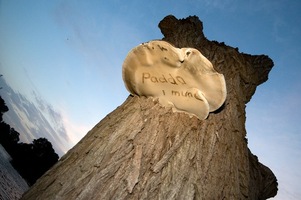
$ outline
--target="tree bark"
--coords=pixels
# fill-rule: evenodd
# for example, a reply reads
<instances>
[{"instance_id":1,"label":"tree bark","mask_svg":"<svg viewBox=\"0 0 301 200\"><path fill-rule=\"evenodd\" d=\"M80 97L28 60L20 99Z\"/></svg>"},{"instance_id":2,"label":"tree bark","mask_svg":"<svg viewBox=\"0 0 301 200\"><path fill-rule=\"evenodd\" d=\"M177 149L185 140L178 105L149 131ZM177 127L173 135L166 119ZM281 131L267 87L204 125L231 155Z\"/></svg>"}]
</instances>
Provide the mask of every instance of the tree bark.
<instances>
[{"instance_id":1,"label":"tree bark","mask_svg":"<svg viewBox=\"0 0 301 200\"><path fill-rule=\"evenodd\" d=\"M160 22L159 26L164 36L163 40L167 41L178 47L192 47L197 49L210 60L217 71L225 76L227 87L227 100L221 109L209 115L208 119L200 120L195 117L190 118L186 113L175 113L169 108L162 107L157 101L151 98L131 96L119 107L102 120L50 170L33 185L31 189L23 195L23 199L186 199L265 199L275 196L277 192L277 180L271 170L259 163L256 156L252 155L247 146L245 123L245 105L251 98L255 91L257 86L268 79L268 74L273 66L272 60L264 55L253 56L239 52L237 48L233 48L217 42L207 40L203 33L202 22L196 17L190 17L179 20L172 16L167 16Z\"/></svg>"}]
</instances>

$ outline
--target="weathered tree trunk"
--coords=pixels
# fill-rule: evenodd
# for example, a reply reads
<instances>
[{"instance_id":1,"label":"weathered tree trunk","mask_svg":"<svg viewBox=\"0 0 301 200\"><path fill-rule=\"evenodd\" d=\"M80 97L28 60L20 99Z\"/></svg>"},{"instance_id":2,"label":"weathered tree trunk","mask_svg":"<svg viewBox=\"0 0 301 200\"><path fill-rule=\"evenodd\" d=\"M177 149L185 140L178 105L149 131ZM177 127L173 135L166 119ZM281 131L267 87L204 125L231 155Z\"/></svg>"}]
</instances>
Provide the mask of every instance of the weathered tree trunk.
<instances>
[{"instance_id":1,"label":"weathered tree trunk","mask_svg":"<svg viewBox=\"0 0 301 200\"><path fill-rule=\"evenodd\" d=\"M259 163L256 157L252 155L247 146L245 123L245 105L254 93L257 86L267 80L269 72L274 64L269 57L263 55L255 56L239 53L237 49L225 45L221 43L209 41L204 37L202 24L197 17L189 17L185 19L179 20L172 16L168 16L160 22L159 26L167 41L178 47L193 47L198 49L210 60L217 71L225 76L227 87L227 99L223 107L216 112L210 114L207 120L200 120L195 117L190 118L186 113L173 113L171 109L162 107L158 102L146 97L129 96L125 102L101 121L73 148L24 195L22 199L188 199L264 199L277 195L277 180L273 173L266 167Z\"/></svg>"}]
</instances>

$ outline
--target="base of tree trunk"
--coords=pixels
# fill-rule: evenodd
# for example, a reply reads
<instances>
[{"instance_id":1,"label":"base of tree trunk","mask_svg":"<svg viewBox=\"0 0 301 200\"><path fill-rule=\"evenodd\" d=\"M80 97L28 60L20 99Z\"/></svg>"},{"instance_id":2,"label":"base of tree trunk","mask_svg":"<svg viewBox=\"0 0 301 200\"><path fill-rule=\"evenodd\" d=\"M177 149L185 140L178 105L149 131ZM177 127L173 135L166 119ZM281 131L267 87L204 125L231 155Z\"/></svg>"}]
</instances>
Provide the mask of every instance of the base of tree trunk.
<instances>
[{"instance_id":1,"label":"base of tree trunk","mask_svg":"<svg viewBox=\"0 0 301 200\"><path fill-rule=\"evenodd\" d=\"M131 96L123 104L99 123L71 150L61 159L57 165L44 175L24 197L24 199L34 199L38 194L39 199L163 199L221 199L225 198L234 199L265 199L276 192L268 187L274 186L276 180L271 171L261 164L257 160L248 150L245 138L237 132L225 132L221 126L217 126L209 120L199 120L195 117L190 118L186 113L173 113L171 109L164 108L151 98ZM212 117L220 119L218 114L213 114Z\"/></svg>"}]
</instances>

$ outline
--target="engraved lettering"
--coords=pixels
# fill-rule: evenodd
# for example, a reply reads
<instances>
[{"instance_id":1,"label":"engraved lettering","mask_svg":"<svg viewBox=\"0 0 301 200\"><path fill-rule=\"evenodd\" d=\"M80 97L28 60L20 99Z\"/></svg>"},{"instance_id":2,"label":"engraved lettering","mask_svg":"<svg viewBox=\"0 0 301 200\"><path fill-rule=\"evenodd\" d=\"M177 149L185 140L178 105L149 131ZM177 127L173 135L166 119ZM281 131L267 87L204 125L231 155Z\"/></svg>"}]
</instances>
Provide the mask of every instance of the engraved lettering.
<instances>
[{"instance_id":1,"label":"engraved lettering","mask_svg":"<svg viewBox=\"0 0 301 200\"><path fill-rule=\"evenodd\" d=\"M170 78L168 78L169 83L174 84L176 84L177 86L176 80L171 76L173 75L169 74Z\"/></svg>"},{"instance_id":2,"label":"engraved lettering","mask_svg":"<svg viewBox=\"0 0 301 200\"><path fill-rule=\"evenodd\" d=\"M153 76L152 75L151 80L153 83L158 83L158 81L157 77Z\"/></svg>"},{"instance_id":3,"label":"engraved lettering","mask_svg":"<svg viewBox=\"0 0 301 200\"><path fill-rule=\"evenodd\" d=\"M142 76L142 82L143 84L145 79L149 79L150 78L150 74L148 73L143 73Z\"/></svg>"},{"instance_id":4,"label":"engraved lettering","mask_svg":"<svg viewBox=\"0 0 301 200\"><path fill-rule=\"evenodd\" d=\"M172 90L171 93L172 96L176 96L181 97L179 96L190 98L195 98L196 100L203 101L203 99L196 93L194 94L190 92ZM164 90L164 94L165 96L165 92Z\"/></svg>"},{"instance_id":5,"label":"engraved lettering","mask_svg":"<svg viewBox=\"0 0 301 200\"><path fill-rule=\"evenodd\" d=\"M167 49L160 45L156 45L162 50L160 51L169 51Z\"/></svg>"},{"instance_id":6,"label":"engraved lettering","mask_svg":"<svg viewBox=\"0 0 301 200\"><path fill-rule=\"evenodd\" d=\"M148 80L152 82L153 83L167 83L175 85L185 85L186 83L186 81L180 76L173 77L172 74L168 74L167 78L166 75L162 74L161 76L156 76L146 72L143 72L142 75L142 83L146 83L147 81Z\"/></svg>"},{"instance_id":7,"label":"engraved lettering","mask_svg":"<svg viewBox=\"0 0 301 200\"><path fill-rule=\"evenodd\" d=\"M183 83L181 84L186 84L185 80L180 76L177 76L176 78L178 82Z\"/></svg>"},{"instance_id":8,"label":"engraved lettering","mask_svg":"<svg viewBox=\"0 0 301 200\"><path fill-rule=\"evenodd\" d=\"M167 81L164 75L161 75L163 76L159 78L159 81L162 83L167 83Z\"/></svg>"},{"instance_id":9,"label":"engraved lettering","mask_svg":"<svg viewBox=\"0 0 301 200\"><path fill-rule=\"evenodd\" d=\"M179 96L180 96L180 92L172 90L171 94L172 92L172 95Z\"/></svg>"}]
</instances>

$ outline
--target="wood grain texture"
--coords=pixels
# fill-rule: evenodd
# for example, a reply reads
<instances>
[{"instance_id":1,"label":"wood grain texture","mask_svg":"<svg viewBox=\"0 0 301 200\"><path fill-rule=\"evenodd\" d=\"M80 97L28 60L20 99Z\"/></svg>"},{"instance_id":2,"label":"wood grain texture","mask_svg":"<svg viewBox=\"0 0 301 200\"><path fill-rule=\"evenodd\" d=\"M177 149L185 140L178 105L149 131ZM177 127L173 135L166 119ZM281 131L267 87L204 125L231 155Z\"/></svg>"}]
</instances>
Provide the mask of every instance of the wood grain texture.
<instances>
[{"instance_id":1,"label":"wood grain texture","mask_svg":"<svg viewBox=\"0 0 301 200\"><path fill-rule=\"evenodd\" d=\"M252 155L247 146L245 123L245 104L250 100L258 85L266 81L273 64L272 60L264 55L254 56L241 53L236 49L217 42L207 40L202 31L202 24L197 17L189 17L185 19L179 20L172 16L168 16L160 22L159 26L164 36L164 40L173 44L177 47L191 47L196 48L211 61L218 72L224 74L227 86L227 99L223 107L215 112L210 114L207 120L200 120L195 117L190 118L186 113L173 113L171 109L162 107L157 101L151 98L131 96L120 106L102 120L50 170L42 177L36 183L23 197L23 199L184 199L264 199L277 195L277 181L272 171L257 161L256 157Z\"/></svg>"}]
</instances>

